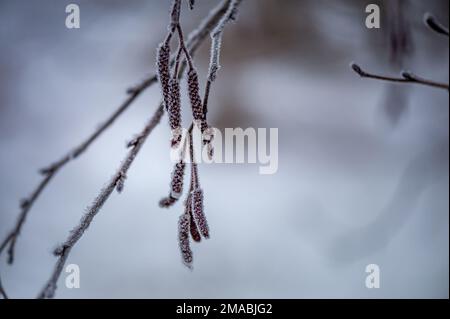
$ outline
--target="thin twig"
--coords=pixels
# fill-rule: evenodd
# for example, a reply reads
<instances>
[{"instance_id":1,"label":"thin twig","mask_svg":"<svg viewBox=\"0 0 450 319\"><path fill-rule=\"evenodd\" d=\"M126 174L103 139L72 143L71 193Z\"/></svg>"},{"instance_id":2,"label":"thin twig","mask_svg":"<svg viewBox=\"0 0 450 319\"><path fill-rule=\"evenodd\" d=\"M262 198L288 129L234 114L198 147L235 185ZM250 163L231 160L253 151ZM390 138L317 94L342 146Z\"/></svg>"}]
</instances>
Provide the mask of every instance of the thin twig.
<instances>
[{"instance_id":1,"label":"thin twig","mask_svg":"<svg viewBox=\"0 0 450 319\"><path fill-rule=\"evenodd\" d=\"M425 85L437 88L449 90L449 85L444 83L440 83L423 78L406 71L401 72L401 78L380 75L369 73L361 69L361 67L355 63L351 63L350 66L357 74L364 78L369 78L386 81L392 82L403 83L414 83L418 84Z\"/></svg>"},{"instance_id":2,"label":"thin twig","mask_svg":"<svg viewBox=\"0 0 450 319\"><path fill-rule=\"evenodd\" d=\"M447 36L448 38L449 34L449 29L444 26L436 20L434 16L433 17L430 13L426 13L424 16L424 23L431 29L436 32Z\"/></svg>"},{"instance_id":3,"label":"thin twig","mask_svg":"<svg viewBox=\"0 0 450 319\"><path fill-rule=\"evenodd\" d=\"M128 97L106 121L91 134L88 138L59 160L40 171L45 176L32 193L29 198L22 201L21 207L21 211L15 225L2 242L0 246L0 255L9 244L8 253L8 263L14 262L14 254L15 244L23 225L30 210L34 203L50 181L59 170L69 162L84 153L88 148L105 130L111 126L114 122L134 101L141 93L152 85L157 82L157 75L152 75L139 84L127 90ZM192 57L200 45L222 17L227 10L231 0L223 0L219 5L215 7L196 29L191 32L187 41L187 46ZM174 63L176 57L172 57L171 62Z\"/></svg>"},{"instance_id":4,"label":"thin twig","mask_svg":"<svg viewBox=\"0 0 450 319\"><path fill-rule=\"evenodd\" d=\"M48 281L38 296L38 298L53 298L57 286L57 282L62 271L65 263L71 250L87 229L95 216L117 186L119 182L127 172L145 141L154 128L159 123L165 109L162 102L157 110L143 130L138 136L135 141L131 146L132 147L116 173L111 179L107 186L102 189L100 193L93 202L81 220L79 225L73 229L65 242L57 248L54 252L58 257L53 271ZM221 9L215 11L218 16L210 17L209 15L208 20L215 20L217 23L221 17L226 11L230 1L226 0L220 6ZM205 31L199 31L199 34L205 34L205 36L192 37L191 39L196 39L196 42L202 41L210 30ZM199 44L194 42L189 53L192 55ZM179 75L181 76L186 65L185 60L181 66ZM203 23L204 27L212 27L216 24L209 23Z\"/></svg>"}]
</instances>

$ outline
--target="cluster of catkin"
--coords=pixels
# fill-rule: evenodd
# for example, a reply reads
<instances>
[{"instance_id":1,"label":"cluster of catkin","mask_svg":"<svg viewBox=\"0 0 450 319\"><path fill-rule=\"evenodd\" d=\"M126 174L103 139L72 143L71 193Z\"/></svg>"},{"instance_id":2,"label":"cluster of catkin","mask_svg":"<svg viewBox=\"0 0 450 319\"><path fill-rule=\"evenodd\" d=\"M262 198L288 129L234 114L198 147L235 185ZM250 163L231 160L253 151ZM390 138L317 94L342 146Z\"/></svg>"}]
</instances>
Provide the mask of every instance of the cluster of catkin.
<instances>
[{"instance_id":1,"label":"cluster of catkin","mask_svg":"<svg viewBox=\"0 0 450 319\"><path fill-rule=\"evenodd\" d=\"M200 98L199 79L191 55L186 47L180 22L181 0L173 0L171 9L168 33L164 41L159 45L157 53L157 73L162 92L164 107L168 115L172 135L171 140L171 147L176 148L181 147L181 155L172 172L169 195L160 201L160 207L170 207L181 197L183 190L183 182L186 165L184 161L187 148L189 152L191 173L189 190L184 203L185 209L178 222L178 236L182 259L185 265L192 268L193 256L190 246L190 239L199 243L202 237L209 238L209 227L204 213L203 198L203 191L199 185L198 168L195 162L192 132L194 125L198 127L202 135L203 146L207 148L207 153L211 158L213 154L212 142L213 138L213 130L208 124L206 119L208 99L211 85L215 80L217 72L220 67L219 62L222 34L226 24L236 18L237 9L242 0L229 0L229 5L227 10L210 34L212 39L209 68L204 91L204 99ZM183 55L187 66L187 89L192 112L193 122L189 129L189 133L183 141L182 137L180 85L179 79L184 69L181 62ZM171 59L170 40L177 35L179 47L173 59ZM194 8L194 0L188 0L189 9Z\"/></svg>"},{"instance_id":2,"label":"cluster of catkin","mask_svg":"<svg viewBox=\"0 0 450 319\"><path fill-rule=\"evenodd\" d=\"M206 110L200 95L198 74L184 41L182 29L180 24L181 0L174 0L172 4L168 33L164 41L159 45L157 53L157 73L162 92L164 107L168 115L170 128L172 135L170 145L174 148L181 147L182 153L172 172L169 195L160 201L160 207L170 207L181 197L183 190L184 173L186 168L185 157L187 148L190 155L191 180L188 194L184 203L185 209L178 222L178 234L179 244L184 264L190 268L192 267L193 255L190 246L190 238L197 242L201 242L201 237L209 238L209 231L203 207L203 193L199 183L197 165L194 161L194 154L192 138L192 126L190 127L188 136L182 140L180 83L179 79L181 75L181 61L184 55L187 67L187 90L192 111L193 124L199 127L202 133L204 145L211 145L212 135L206 120ZM172 63L171 59L170 40L177 35L179 46ZM194 1L188 1L189 7L193 9Z\"/></svg>"}]
</instances>

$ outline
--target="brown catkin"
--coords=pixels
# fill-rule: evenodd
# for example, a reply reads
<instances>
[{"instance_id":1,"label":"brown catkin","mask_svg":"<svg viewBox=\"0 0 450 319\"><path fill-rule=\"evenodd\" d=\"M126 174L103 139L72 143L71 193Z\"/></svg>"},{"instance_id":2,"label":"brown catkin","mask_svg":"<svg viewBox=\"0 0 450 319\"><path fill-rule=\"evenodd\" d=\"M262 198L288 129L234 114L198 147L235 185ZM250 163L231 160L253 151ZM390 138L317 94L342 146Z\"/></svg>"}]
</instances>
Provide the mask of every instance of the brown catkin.
<instances>
[{"instance_id":1,"label":"brown catkin","mask_svg":"<svg viewBox=\"0 0 450 319\"><path fill-rule=\"evenodd\" d=\"M203 192L200 188L196 188L191 194L192 198L192 208L194 219L198 227L200 232L204 238L209 238L209 230L206 218L204 214L203 205Z\"/></svg>"},{"instance_id":2,"label":"brown catkin","mask_svg":"<svg viewBox=\"0 0 450 319\"><path fill-rule=\"evenodd\" d=\"M190 232L191 236L194 241L199 242L201 241L201 237L194 219L194 217L192 213L191 196L189 193L187 200L185 202L185 214L188 214L190 218Z\"/></svg>"},{"instance_id":3,"label":"brown catkin","mask_svg":"<svg viewBox=\"0 0 450 319\"><path fill-rule=\"evenodd\" d=\"M171 145L173 147L177 147L181 141L182 134L181 125L181 106L180 89L179 80L173 77L170 81L170 97L168 113L169 113L169 122L172 134Z\"/></svg>"},{"instance_id":4,"label":"brown catkin","mask_svg":"<svg viewBox=\"0 0 450 319\"><path fill-rule=\"evenodd\" d=\"M169 108L168 113L169 111L169 116L170 128L173 130L179 128L181 125L181 112L180 114L181 108L180 87L178 79L174 78L171 78L169 84L170 82L170 95Z\"/></svg>"},{"instance_id":5,"label":"brown catkin","mask_svg":"<svg viewBox=\"0 0 450 319\"><path fill-rule=\"evenodd\" d=\"M183 187L183 182L185 167L185 162L181 161L175 165L172 175L171 180L171 191L170 196L177 199L181 196Z\"/></svg>"},{"instance_id":6,"label":"brown catkin","mask_svg":"<svg viewBox=\"0 0 450 319\"><path fill-rule=\"evenodd\" d=\"M190 247L189 236L189 225L190 223L189 218L190 218L188 214L183 214L179 217L178 226L178 235L179 245L182 257L183 262L187 267L191 268L192 266L193 256L192 251Z\"/></svg>"},{"instance_id":7,"label":"brown catkin","mask_svg":"<svg viewBox=\"0 0 450 319\"><path fill-rule=\"evenodd\" d=\"M167 40L159 45L157 53L157 74L161 87L163 98L165 108L168 112L170 101L170 84L169 86L170 78L170 73L169 69L170 59L170 46Z\"/></svg>"},{"instance_id":8,"label":"brown catkin","mask_svg":"<svg viewBox=\"0 0 450 319\"><path fill-rule=\"evenodd\" d=\"M201 241L201 237L198 229L193 216L192 211L191 211L189 215L190 215L190 233L192 238L195 242L199 242Z\"/></svg>"},{"instance_id":9,"label":"brown catkin","mask_svg":"<svg viewBox=\"0 0 450 319\"><path fill-rule=\"evenodd\" d=\"M203 113L203 109L201 100L199 92L199 84L198 77L197 73L193 67L188 72L188 90L194 121L200 124L204 118Z\"/></svg>"}]
</instances>

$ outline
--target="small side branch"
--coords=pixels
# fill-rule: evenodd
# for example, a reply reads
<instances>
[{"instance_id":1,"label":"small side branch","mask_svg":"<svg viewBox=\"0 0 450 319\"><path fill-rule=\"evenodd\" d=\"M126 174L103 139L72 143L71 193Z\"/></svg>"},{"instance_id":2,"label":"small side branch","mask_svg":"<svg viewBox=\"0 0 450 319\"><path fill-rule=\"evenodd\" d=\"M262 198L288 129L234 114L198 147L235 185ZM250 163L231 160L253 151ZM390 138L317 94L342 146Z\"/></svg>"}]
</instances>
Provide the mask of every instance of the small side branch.
<instances>
[{"instance_id":1,"label":"small side branch","mask_svg":"<svg viewBox=\"0 0 450 319\"><path fill-rule=\"evenodd\" d=\"M442 83L433 81L417 76L410 72L404 71L401 73L401 77L393 77L380 75L366 72L360 66L355 63L351 63L350 66L353 70L355 72L360 76L364 78L368 78L386 81L392 82L403 83L414 83L433 87L442 89L449 90L449 84Z\"/></svg>"}]
</instances>

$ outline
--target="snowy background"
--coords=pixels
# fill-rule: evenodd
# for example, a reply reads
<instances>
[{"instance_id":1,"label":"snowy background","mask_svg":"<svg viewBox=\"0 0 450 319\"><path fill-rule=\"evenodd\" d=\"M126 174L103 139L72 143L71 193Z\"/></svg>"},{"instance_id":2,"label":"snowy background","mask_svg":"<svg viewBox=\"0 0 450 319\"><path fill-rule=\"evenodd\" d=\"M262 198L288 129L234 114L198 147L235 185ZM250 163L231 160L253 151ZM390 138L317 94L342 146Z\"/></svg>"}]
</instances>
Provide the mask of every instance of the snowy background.
<instances>
[{"instance_id":1,"label":"snowy background","mask_svg":"<svg viewBox=\"0 0 450 319\"><path fill-rule=\"evenodd\" d=\"M151 135L128 174L123 194L114 193L71 253L68 262L81 266L81 289L66 289L62 273L56 297L63 298L385 298L449 298L449 96L447 91L415 85L396 85L360 78L347 67L354 60L368 70L394 75L399 71L390 62L386 4L381 1L244 0L237 24L226 27L221 66L210 100L210 122L217 127L279 127L279 169L275 175L258 175L258 164L202 165L199 171L212 238L194 246L194 271L189 271L181 262L177 239L177 220L183 208L180 202L170 210L159 209L158 200L167 194L171 168L168 149L169 130L166 117ZM168 2L160 0L106 1L77 1L81 10L81 29L65 29L65 7L70 1L51 0L29 1L0 0L0 234L2 238L13 225L19 212L18 203L41 181L37 170L62 156L81 141L126 98L125 90L154 72L156 46L166 33ZM33 207L16 246L16 263L9 267L3 255L0 261L2 281L11 298L34 298L50 274L56 259L51 253L56 244L62 242L126 155L125 142L140 131L160 99L159 87L153 86L80 158L68 164L54 179ZM428 10L448 26L448 1L410 1L406 15L410 21L413 46L403 66L427 78L448 82L448 39L425 28L421 18ZM188 11L184 2L182 19L186 33L219 1L199 0L194 11ZM364 28L365 5L377 2L382 8L382 28L376 31ZM381 289L365 288L365 265L377 263L381 270ZM209 59L209 40L195 58L203 81Z\"/></svg>"}]
</instances>

